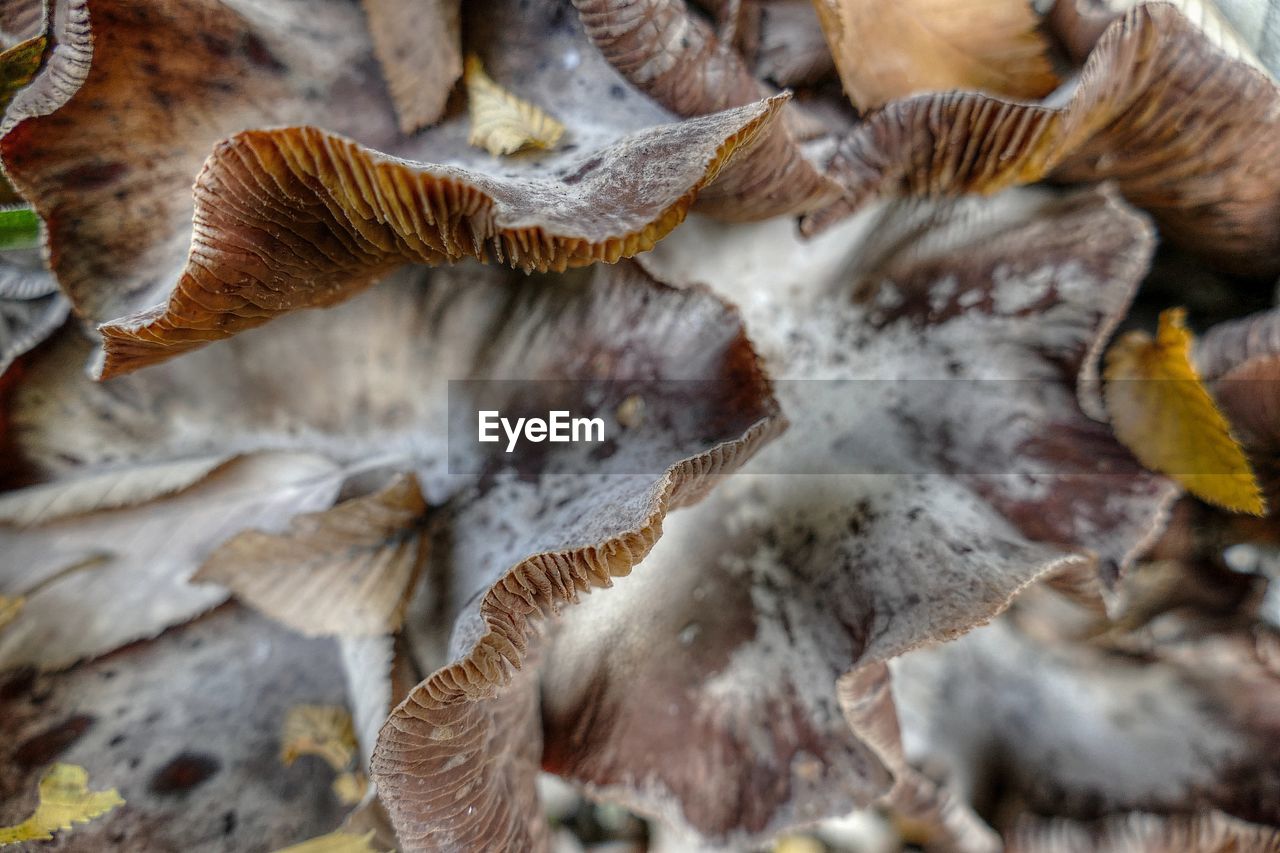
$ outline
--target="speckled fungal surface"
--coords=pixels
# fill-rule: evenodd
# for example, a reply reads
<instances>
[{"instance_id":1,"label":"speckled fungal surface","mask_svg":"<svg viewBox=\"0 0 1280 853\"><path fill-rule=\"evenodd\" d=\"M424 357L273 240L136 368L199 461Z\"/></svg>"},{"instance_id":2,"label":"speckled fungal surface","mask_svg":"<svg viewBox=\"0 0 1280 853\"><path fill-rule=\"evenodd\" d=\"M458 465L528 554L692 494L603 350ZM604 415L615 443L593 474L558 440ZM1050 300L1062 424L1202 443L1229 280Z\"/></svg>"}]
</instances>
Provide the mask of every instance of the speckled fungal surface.
<instances>
[{"instance_id":1,"label":"speckled fungal surface","mask_svg":"<svg viewBox=\"0 0 1280 853\"><path fill-rule=\"evenodd\" d=\"M68 851L536 851L1154 851L1280 851L1280 349L1280 4L1272 0L642 0L0 0L0 841Z\"/></svg>"}]
</instances>

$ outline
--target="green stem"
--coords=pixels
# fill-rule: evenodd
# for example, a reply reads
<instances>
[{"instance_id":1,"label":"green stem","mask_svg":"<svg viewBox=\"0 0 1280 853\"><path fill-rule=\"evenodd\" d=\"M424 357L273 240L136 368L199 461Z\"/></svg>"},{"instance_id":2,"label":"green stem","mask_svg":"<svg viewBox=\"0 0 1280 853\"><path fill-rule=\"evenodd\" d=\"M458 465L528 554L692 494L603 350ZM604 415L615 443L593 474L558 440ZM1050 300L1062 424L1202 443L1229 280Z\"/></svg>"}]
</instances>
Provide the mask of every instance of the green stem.
<instances>
[{"instance_id":1,"label":"green stem","mask_svg":"<svg viewBox=\"0 0 1280 853\"><path fill-rule=\"evenodd\" d=\"M26 207L7 209L0 209L0 250L29 249L39 245L40 231L40 221L31 208Z\"/></svg>"}]
</instances>

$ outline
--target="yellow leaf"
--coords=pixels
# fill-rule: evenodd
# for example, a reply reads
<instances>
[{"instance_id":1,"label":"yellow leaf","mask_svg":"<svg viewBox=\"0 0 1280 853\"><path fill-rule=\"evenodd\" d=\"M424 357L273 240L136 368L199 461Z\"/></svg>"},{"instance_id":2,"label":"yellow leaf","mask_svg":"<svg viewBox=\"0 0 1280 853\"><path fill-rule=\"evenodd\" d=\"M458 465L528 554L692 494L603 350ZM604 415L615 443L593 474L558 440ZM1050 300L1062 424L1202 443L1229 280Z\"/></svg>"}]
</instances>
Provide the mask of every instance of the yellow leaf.
<instances>
[{"instance_id":1,"label":"yellow leaf","mask_svg":"<svg viewBox=\"0 0 1280 853\"><path fill-rule=\"evenodd\" d=\"M2 629L19 615L24 605L26 600L24 596L11 597L0 595L0 629Z\"/></svg>"},{"instance_id":2,"label":"yellow leaf","mask_svg":"<svg viewBox=\"0 0 1280 853\"><path fill-rule=\"evenodd\" d=\"M469 144L484 148L494 155L507 155L525 148L549 149L556 145L564 132L564 126L534 105L517 97L499 86L486 73L478 56L469 55L465 65L464 80L468 94L471 125Z\"/></svg>"},{"instance_id":3,"label":"yellow leaf","mask_svg":"<svg viewBox=\"0 0 1280 853\"><path fill-rule=\"evenodd\" d=\"M38 790L39 801L35 812L23 822L14 826L0 828L0 846L27 841L52 840L52 832L71 829L73 824L87 822L110 811L125 802L114 788L93 792L87 791L88 775L87 770L75 765L57 763L41 779Z\"/></svg>"},{"instance_id":4,"label":"yellow leaf","mask_svg":"<svg viewBox=\"0 0 1280 853\"><path fill-rule=\"evenodd\" d=\"M1047 42L1037 29L1038 20L1028 0L817 0L815 5L847 94L860 109L868 110L913 93L959 89L978 90L1028 99L1041 97L1052 91L1058 83L1047 58Z\"/></svg>"},{"instance_id":5,"label":"yellow leaf","mask_svg":"<svg viewBox=\"0 0 1280 853\"><path fill-rule=\"evenodd\" d=\"M644 418L644 398L636 394L632 394L624 399L617 408L615 417L619 425L625 429L635 429L642 425Z\"/></svg>"},{"instance_id":6,"label":"yellow leaf","mask_svg":"<svg viewBox=\"0 0 1280 853\"><path fill-rule=\"evenodd\" d=\"M360 835L339 830L280 850L275 853L378 853L370 842L374 835L373 831Z\"/></svg>"},{"instance_id":7,"label":"yellow leaf","mask_svg":"<svg viewBox=\"0 0 1280 853\"><path fill-rule=\"evenodd\" d=\"M1144 332L1130 332L1119 339L1107 353L1105 398L1115 434L1146 467L1169 475L1198 497L1231 510L1260 515L1266 510L1261 491L1242 448L1231 434L1229 424L1205 388L1191 361L1192 336L1185 326L1185 310L1172 308L1161 315L1155 341Z\"/></svg>"},{"instance_id":8,"label":"yellow leaf","mask_svg":"<svg viewBox=\"0 0 1280 853\"><path fill-rule=\"evenodd\" d=\"M938 834L936 827L931 825L928 821L895 811L890 817L894 830L904 843L919 847L927 847L931 842L935 841Z\"/></svg>"},{"instance_id":9,"label":"yellow leaf","mask_svg":"<svg viewBox=\"0 0 1280 853\"><path fill-rule=\"evenodd\" d=\"M283 727L281 761L288 766L302 755L316 755L326 761L335 771L342 772L346 770L355 754L357 745L351 715L347 710L338 706L298 705L289 710Z\"/></svg>"},{"instance_id":10,"label":"yellow leaf","mask_svg":"<svg viewBox=\"0 0 1280 853\"><path fill-rule=\"evenodd\" d=\"M344 772L336 777L332 785L332 790L336 798L344 805L355 805L362 800L368 787L368 780L362 773L350 772Z\"/></svg>"},{"instance_id":11,"label":"yellow leaf","mask_svg":"<svg viewBox=\"0 0 1280 853\"><path fill-rule=\"evenodd\" d=\"M825 853L826 847L823 843L814 837L796 835L794 836L785 836L777 840L774 845L773 853Z\"/></svg>"},{"instance_id":12,"label":"yellow leaf","mask_svg":"<svg viewBox=\"0 0 1280 853\"><path fill-rule=\"evenodd\" d=\"M39 68L49 42L45 36L40 35L14 45L0 53L0 112L6 109L19 90L31 82Z\"/></svg>"}]
</instances>

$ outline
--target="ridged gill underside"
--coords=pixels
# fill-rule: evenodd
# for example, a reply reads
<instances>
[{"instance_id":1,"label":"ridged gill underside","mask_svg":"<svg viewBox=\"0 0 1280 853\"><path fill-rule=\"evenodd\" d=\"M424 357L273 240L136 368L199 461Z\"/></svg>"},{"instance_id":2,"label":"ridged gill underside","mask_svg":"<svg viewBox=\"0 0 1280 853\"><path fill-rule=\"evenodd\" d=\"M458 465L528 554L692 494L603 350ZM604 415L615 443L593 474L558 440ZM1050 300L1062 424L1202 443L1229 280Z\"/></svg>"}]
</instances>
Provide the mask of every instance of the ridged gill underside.
<instances>
[{"instance_id":1,"label":"ridged gill underside","mask_svg":"<svg viewBox=\"0 0 1280 853\"><path fill-rule=\"evenodd\" d=\"M332 134L310 127L246 131L219 143L196 181L193 237L187 264L166 304L101 325L105 351L94 373L99 379L120 375L262 324L281 312L340 303L407 261L432 265L472 258L501 262L528 271L561 271L598 262L611 263L649 249L683 220L697 195L739 151L750 148L775 121L785 96L710 116L639 132L577 163L555 179L494 177L455 167L413 163L389 157Z\"/></svg>"}]
</instances>

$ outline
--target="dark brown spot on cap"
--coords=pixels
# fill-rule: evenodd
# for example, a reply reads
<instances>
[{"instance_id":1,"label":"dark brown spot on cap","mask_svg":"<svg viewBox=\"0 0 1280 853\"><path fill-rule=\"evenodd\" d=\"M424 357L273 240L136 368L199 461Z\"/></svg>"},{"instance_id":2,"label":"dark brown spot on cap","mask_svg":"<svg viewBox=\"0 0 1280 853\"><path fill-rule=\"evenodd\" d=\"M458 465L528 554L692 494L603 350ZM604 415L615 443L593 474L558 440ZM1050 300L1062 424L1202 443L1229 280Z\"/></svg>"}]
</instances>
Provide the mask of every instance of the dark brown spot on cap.
<instances>
[{"instance_id":1,"label":"dark brown spot on cap","mask_svg":"<svg viewBox=\"0 0 1280 853\"><path fill-rule=\"evenodd\" d=\"M149 786L151 792L160 795L178 795L188 792L206 781L219 771L221 765L219 761L211 755L184 751L175 757L152 777Z\"/></svg>"},{"instance_id":2,"label":"dark brown spot on cap","mask_svg":"<svg viewBox=\"0 0 1280 853\"><path fill-rule=\"evenodd\" d=\"M76 715L23 742L14 753L14 762L21 767L28 769L47 764L67 749L81 737L94 722L94 718L87 715Z\"/></svg>"}]
</instances>

